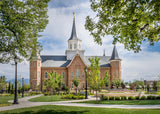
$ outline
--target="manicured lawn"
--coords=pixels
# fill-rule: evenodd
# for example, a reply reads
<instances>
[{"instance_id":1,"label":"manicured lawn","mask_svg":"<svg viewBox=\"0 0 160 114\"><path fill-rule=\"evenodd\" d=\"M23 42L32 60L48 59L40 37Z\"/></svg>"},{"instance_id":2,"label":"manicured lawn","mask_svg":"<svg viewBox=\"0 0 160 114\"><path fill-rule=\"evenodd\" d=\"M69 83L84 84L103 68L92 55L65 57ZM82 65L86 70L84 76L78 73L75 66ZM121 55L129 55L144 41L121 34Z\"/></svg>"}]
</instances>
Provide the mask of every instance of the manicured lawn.
<instances>
[{"instance_id":1,"label":"manicured lawn","mask_svg":"<svg viewBox=\"0 0 160 114\"><path fill-rule=\"evenodd\" d=\"M29 108L15 109L17 110L4 111L0 113L3 114L12 114L10 113L15 114L32 114L30 113L35 114L159 114L160 112L160 110L158 109L139 109L141 110L135 109L121 109L105 108L98 108L82 107L78 107L62 106L46 105L45 106L41 106Z\"/></svg>"},{"instance_id":2,"label":"manicured lawn","mask_svg":"<svg viewBox=\"0 0 160 114\"><path fill-rule=\"evenodd\" d=\"M9 100L13 100L14 96L0 96L0 107L3 106L8 106L12 104L7 101Z\"/></svg>"},{"instance_id":3,"label":"manicured lawn","mask_svg":"<svg viewBox=\"0 0 160 114\"><path fill-rule=\"evenodd\" d=\"M53 98L52 100L52 96L42 96L31 99L28 101L37 102L50 102L63 101L70 100L68 99L61 99L62 96L54 95L53 94Z\"/></svg>"},{"instance_id":4,"label":"manicured lawn","mask_svg":"<svg viewBox=\"0 0 160 114\"><path fill-rule=\"evenodd\" d=\"M88 101L80 102L78 103L82 103L97 104L111 104L126 105L160 105L160 100L124 100L120 101L116 100L117 101L111 100L107 101L97 101L99 102L93 101Z\"/></svg>"}]
</instances>

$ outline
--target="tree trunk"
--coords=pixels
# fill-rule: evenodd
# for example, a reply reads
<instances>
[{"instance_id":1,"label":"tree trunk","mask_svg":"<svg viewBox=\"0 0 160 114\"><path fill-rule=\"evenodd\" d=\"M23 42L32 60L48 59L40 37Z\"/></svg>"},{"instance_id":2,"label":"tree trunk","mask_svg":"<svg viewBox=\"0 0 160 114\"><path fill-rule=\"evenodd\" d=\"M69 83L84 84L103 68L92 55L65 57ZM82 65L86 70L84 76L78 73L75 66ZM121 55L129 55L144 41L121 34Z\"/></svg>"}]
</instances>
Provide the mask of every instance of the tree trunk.
<instances>
[{"instance_id":1,"label":"tree trunk","mask_svg":"<svg viewBox=\"0 0 160 114\"><path fill-rule=\"evenodd\" d=\"M98 102L97 95L97 89L96 92L96 102Z\"/></svg>"}]
</instances>

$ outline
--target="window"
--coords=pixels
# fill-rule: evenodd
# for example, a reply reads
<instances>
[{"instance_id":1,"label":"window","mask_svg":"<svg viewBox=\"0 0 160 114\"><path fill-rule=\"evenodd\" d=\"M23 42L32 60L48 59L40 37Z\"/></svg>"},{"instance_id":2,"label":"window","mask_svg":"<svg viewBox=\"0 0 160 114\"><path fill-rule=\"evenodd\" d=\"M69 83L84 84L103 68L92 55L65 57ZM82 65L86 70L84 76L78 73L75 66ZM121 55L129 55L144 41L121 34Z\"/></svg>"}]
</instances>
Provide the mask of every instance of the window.
<instances>
[{"instance_id":1,"label":"window","mask_svg":"<svg viewBox=\"0 0 160 114\"><path fill-rule=\"evenodd\" d=\"M56 71L55 73L55 79L56 77Z\"/></svg>"},{"instance_id":2,"label":"window","mask_svg":"<svg viewBox=\"0 0 160 114\"><path fill-rule=\"evenodd\" d=\"M40 66L40 63L38 63L38 66Z\"/></svg>"},{"instance_id":3,"label":"window","mask_svg":"<svg viewBox=\"0 0 160 114\"><path fill-rule=\"evenodd\" d=\"M72 89L73 87L73 82L72 84Z\"/></svg>"},{"instance_id":4,"label":"window","mask_svg":"<svg viewBox=\"0 0 160 114\"><path fill-rule=\"evenodd\" d=\"M38 77L40 77L40 71L38 71Z\"/></svg>"},{"instance_id":5,"label":"window","mask_svg":"<svg viewBox=\"0 0 160 114\"><path fill-rule=\"evenodd\" d=\"M80 77L80 72L78 68L76 71L76 77Z\"/></svg>"},{"instance_id":6,"label":"window","mask_svg":"<svg viewBox=\"0 0 160 114\"><path fill-rule=\"evenodd\" d=\"M49 77L47 76L47 72L45 72L45 78Z\"/></svg>"},{"instance_id":7,"label":"window","mask_svg":"<svg viewBox=\"0 0 160 114\"><path fill-rule=\"evenodd\" d=\"M113 66L114 68L114 63L112 64Z\"/></svg>"},{"instance_id":8,"label":"window","mask_svg":"<svg viewBox=\"0 0 160 114\"><path fill-rule=\"evenodd\" d=\"M64 88L65 87L65 83L63 81L62 87Z\"/></svg>"},{"instance_id":9,"label":"window","mask_svg":"<svg viewBox=\"0 0 160 114\"><path fill-rule=\"evenodd\" d=\"M36 67L36 62L34 62L34 67Z\"/></svg>"},{"instance_id":10,"label":"window","mask_svg":"<svg viewBox=\"0 0 160 114\"><path fill-rule=\"evenodd\" d=\"M117 79L119 77L118 72L119 71L116 71Z\"/></svg>"},{"instance_id":11,"label":"window","mask_svg":"<svg viewBox=\"0 0 160 114\"><path fill-rule=\"evenodd\" d=\"M77 47L76 43L75 45L74 43L74 49L78 48Z\"/></svg>"},{"instance_id":12,"label":"window","mask_svg":"<svg viewBox=\"0 0 160 114\"><path fill-rule=\"evenodd\" d=\"M34 78L36 78L36 70L34 73Z\"/></svg>"},{"instance_id":13,"label":"window","mask_svg":"<svg viewBox=\"0 0 160 114\"><path fill-rule=\"evenodd\" d=\"M85 87L85 83L83 81L83 89Z\"/></svg>"},{"instance_id":14,"label":"window","mask_svg":"<svg viewBox=\"0 0 160 114\"><path fill-rule=\"evenodd\" d=\"M82 77L84 78L84 70L82 73Z\"/></svg>"},{"instance_id":15,"label":"window","mask_svg":"<svg viewBox=\"0 0 160 114\"><path fill-rule=\"evenodd\" d=\"M115 72L113 72L113 79L115 76Z\"/></svg>"},{"instance_id":16,"label":"window","mask_svg":"<svg viewBox=\"0 0 160 114\"><path fill-rule=\"evenodd\" d=\"M71 72L71 78L73 78L73 72Z\"/></svg>"},{"instance_id":17,"label":"window","mask_svg":"<svg viewBox=\"0 0 160 114\"><path fill-rule=\"evenodd\" d=\"M63 74L63 78L65 78L65 73L63 71L62 76Z\"/></svg>"},{"instance_id":18,"label":"window","mask_svg":"<svg viewBox=\"0 0 160 114\"><path fill-rule=\"evenodd\" d=\"M70 44L70 49L72 49L72 44Z\"/></svg>"},{"instance_id":19,"label":"window","mask_svg":"<svg viewBox=\"0 0 160 114\"><path fill-rule=\"evenodd\" d=\"M79 49L81 49L81 45L79 43Z\"/></svg>"},{"instance_id":20,"label":"window","mask_svg":"<svg viewBox=\"0 0 160 114\"><path fill-rule=\"evenodd\" d=\"M116 66L118 67L118 62L116 62Z\"/></svg>"}]
</instances>

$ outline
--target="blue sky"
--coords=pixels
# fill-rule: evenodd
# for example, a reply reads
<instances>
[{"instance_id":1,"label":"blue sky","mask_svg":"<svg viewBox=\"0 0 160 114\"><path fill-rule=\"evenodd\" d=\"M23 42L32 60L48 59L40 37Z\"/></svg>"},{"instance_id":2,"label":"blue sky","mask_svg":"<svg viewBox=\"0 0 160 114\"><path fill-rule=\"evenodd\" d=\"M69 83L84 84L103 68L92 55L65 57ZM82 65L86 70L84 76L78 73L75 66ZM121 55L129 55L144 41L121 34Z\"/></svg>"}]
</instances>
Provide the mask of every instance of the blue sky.
<instances>
[{"instance_id":1,"label":"blue sky","mask_svg":"<svg viewBox=\"0 0 160 114\"><path fill-rule=\"evenodd\" d=\"M43 33L39 33L43 35L39 40L41 43L43 47L43 51L40 53L43 55L64 55L67 48L67 41L69 38L71 34L72 25L73 19L73 12L77 13L76 14L76 27L78 36L82 41L82 48L85 49L85 55L103 55L104 48L107 56L111 56L112 51L113 49L112 40L113 40L112 36L105 36L103 39L103 45L101 46L97 45L89 34L89 32L84 28L85 20L86 16L90 15L90 16L94 17L95 13L90 9L90 4L89 0L52 0L49 4L49 8L48 12L49 18L49 23ZM153 80L157 79L158 75L160 75L160 42L156 42L154 46L150 46L148 42L144 42L142 46L142 51L139 53L134 53L133 51L129 51L125 50L123 45L118 43L117 48L119 55L122 60L122 80L126 81L141 80ZM13 65L7 64L0 64L0 75L4 75L9 79L13 79L14 77L14 72L15 68ZM29 64L26 60L25 62L18 64L18 78L22 77L29 78Z\"/></svg>"}]
</instances>

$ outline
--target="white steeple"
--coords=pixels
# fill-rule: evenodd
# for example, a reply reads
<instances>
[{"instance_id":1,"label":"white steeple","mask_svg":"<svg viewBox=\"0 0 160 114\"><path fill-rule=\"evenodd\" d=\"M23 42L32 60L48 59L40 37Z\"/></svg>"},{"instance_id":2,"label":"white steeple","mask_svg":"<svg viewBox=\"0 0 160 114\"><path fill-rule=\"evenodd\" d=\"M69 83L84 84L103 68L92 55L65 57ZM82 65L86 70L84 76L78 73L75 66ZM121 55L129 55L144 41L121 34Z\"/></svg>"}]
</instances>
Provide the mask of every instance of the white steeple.
<instances>
[{"instance_id":1,"label":"white steeple","mask_svg":"<svg viewBox=\"0 0 160 114\"><path fill-rule=\"evenodd\" d=\"M72 60L75 55L78 54L82 56L84 56L84 50L81 50L81 41L82 40L78 39L76 32L75 17L75 13L73 13L73 22L71 35L68 41L68 49L66 51L67 60Z\"/></svg>"}]
</instances>

